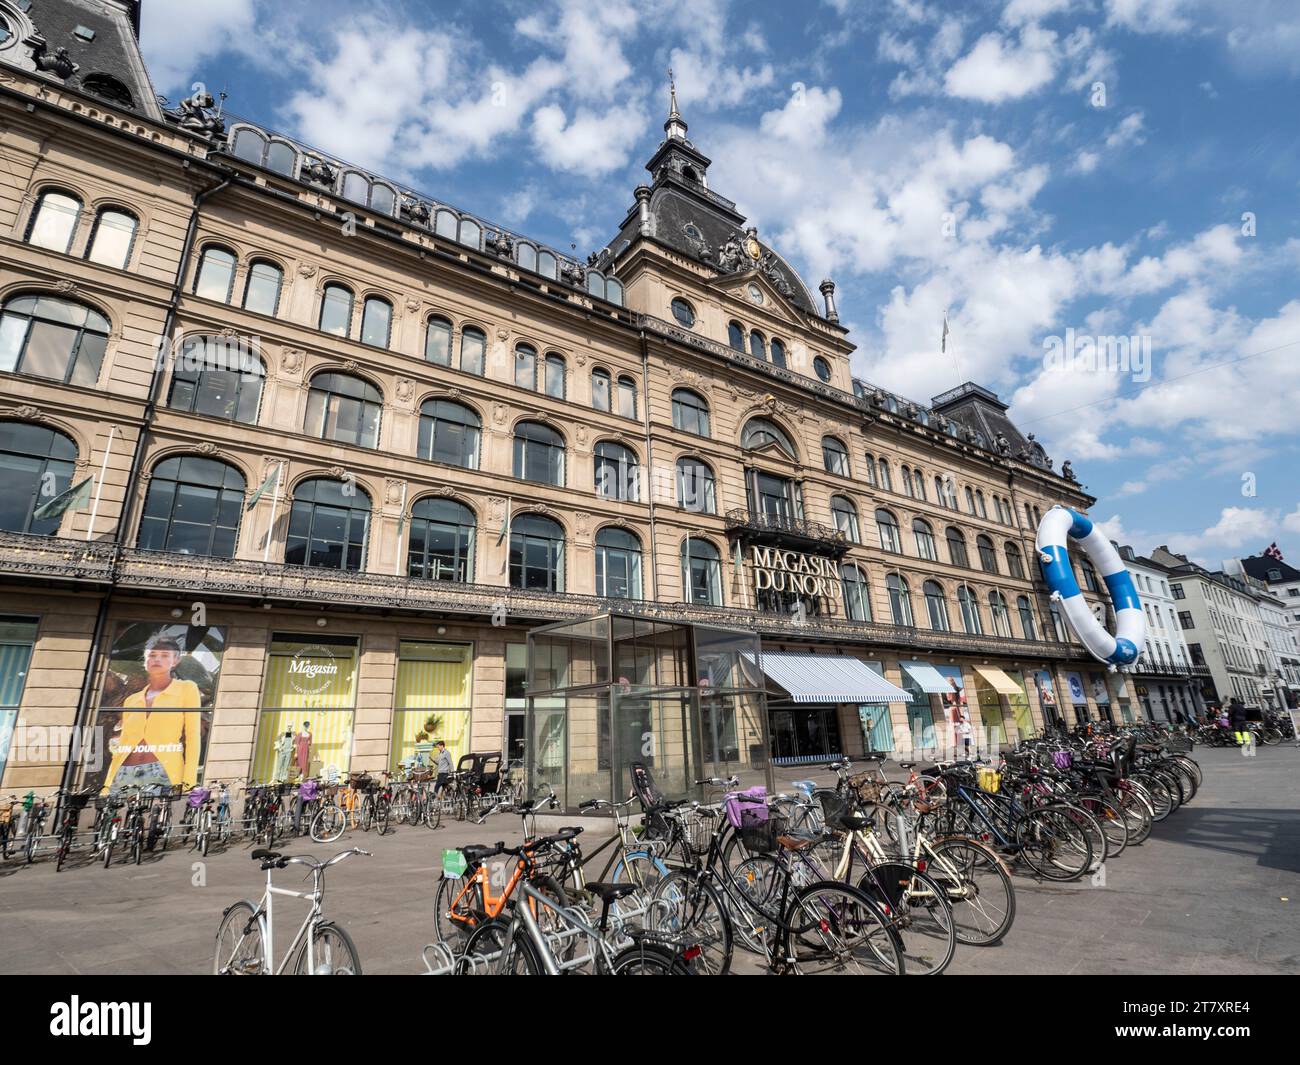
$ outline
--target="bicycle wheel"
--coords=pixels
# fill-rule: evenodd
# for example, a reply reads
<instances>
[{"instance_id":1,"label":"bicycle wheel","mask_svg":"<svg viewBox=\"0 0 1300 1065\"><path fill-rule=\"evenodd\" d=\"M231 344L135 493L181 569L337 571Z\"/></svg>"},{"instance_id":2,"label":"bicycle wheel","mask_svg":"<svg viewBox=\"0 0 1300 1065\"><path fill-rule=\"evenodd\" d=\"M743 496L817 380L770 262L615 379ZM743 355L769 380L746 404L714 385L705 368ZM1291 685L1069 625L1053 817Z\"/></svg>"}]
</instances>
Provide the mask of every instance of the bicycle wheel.
<instances>
[{"instance_id":1,"label":"bicycle wheel","mask_svg":"<svg viewBox=\"0 0 1300 1065\"><path fill-rule=\"evenodd\" d=\"M890 861L871 866L856 885L884 911L902 948L907 975L939 975L946 969L954 956L957 942L952 910L943 887L908 862Z\"/></svg>"},{"instance_id":2,"label":"bicycle wheel","mask_svg":"<svg viewBox=\"0 0 1300 1065\"><path fill-rule=\"evenodd\" d=\"M266 956L262 922L256 919L256 909L250 901L242 900L227 909L218 928L214 957L214 975L261 975L264 969Z\"/></svg>"},{"instance_id":3,"label":"bicycle wheel","mask_svg":"<svg viewBox=\"0 0 1300 1065\"><path fill-rule=\"evenodd\" d=\"M542 975L545 971L534 945L525 934L512 935L511 924L502 920L493 920L481 924L470 936L459 962L458 974L463 975Z\"/></svg>"},{"instance_id":4,"label":"bicycle wheel","mask_svg":"<svg viewBox=\"0 0 1300 1065\"><path fill-rule=\"evenodd\" d=\"M432 794L425 806L425 823L428 828L435 829L440 828L443 818L443 802L440 796Z\"/></svg>"},{"instance_id":5,"label":"bicycle wheel","mask_svg":"<svg viewBox=\"0 0 1300 1065\"><path fill-rule=\"evenodd\" d=\"M1124 789L1115 793L1115 800L1125 824L1128 835L1128 844L1132 846L1139 845L1149 837L1153 824L1149 806L1136 790Z\"/></svg>"},{"instance_id":6,"label":"bicycle wheel","mask_svg":"<svg viewBox=\"0 0 1300 1065\"><path fill-rule=\"evenodd\" d=\"M1131 779L1134 785L1141 788L1150 806L1153 820L1159 822L1167 818L1173 809L1173 802L1167 786L1157 778L1149 774L1136 774Z\"/></svg>"},{"instance_id":7,"label":"bicycle wheel","mask_svg":"<svg viewBox=\"0 0 1300 1065\"><path fill-rule=\"evenodd\" d=\"M1109 847L1106 836L1099 821L1089 812L1077 804L1069 802L1056 804L1056 808L1060 809L1077 824L1087 837L1092 850L1092 856L1088 872L1094 872L1109 858Z\"/></svg>"},{"instance_id":8,"label":"bicycle wheel","mask_svg":"<svg viewBox=\"0 0 1300 1065\"><path fill-rule=\"evenodd\" d=\"M71 838L66 828L61 835L56 857L56 872L61 872L71 848Z\"/></svg>"},{"instance_id":9,"label":"bicycle wheel","mask_svg":"<svg viewBox=\"0 0 1300 1065\"><path fill-rule=\"evenodd\" d=\"M661 880L669 873L668 867L659 859L646 851L630 851L620 857L610 873L610 881L614 883L633 882L639 889L636 894L625 899L614 900L610 906L610 913L624 920L642 914L649 905ZM652 920L652 915L644 914L642 922Z\"/></svg>"},{"instance_id":10,"label":"bicycle wheel","mask_svg":"<svg viewBox=\"0 0 1300 1065\"><path fill-rule=\"evenodd\" d=\"M691 969L668 948L654 944L640 943L624 949L613 957L609 971L613 975L692 975Z\"/></svg>"},{"instance_id":11,"label":"bicycle wheel","mask_svg":"<svg viewBox=\"0 0 1300 1065\"><path fill-rule=\"evenodd\" d=\"M461 822L465 821L469 814L470 800L468 794L458 790L451 798L453 816L456 821Z\"/></svg>"},{"instance_id":12,"label":"bicycle wheel","mask_svg":"<svg viewBox=\"0 0 1300 1065\"><path fill-rule=\"evenodd\" d=\"M199 822L197 844L201 855L205 857L209 854L212 833L211 814L207 811L201 811L198 818Z\"/></svg>"},{"instance_id":13,"label":"bicycle wheel","mask_svg":"<svg viewBox=\"0 0 1300 1065\"><path fill-rule=\"evenodd\" d=\"M310 835L313 841L320 843L331 843L341 837L346 825L346 815L335 805L325 805L318 810L312 820L310 828Z\"/></svg>"},{"instance_id":14,"label":"bicycle wheel","mask_svg":"<svg viewBox=\"0 0 1300 1065\"><path fill-rule=\"evenodd\" d=\"M38 822L29 826L24 845L25 861L29 864L34 862L39 845L41 824Z\"/></svg>"},{"instance_id":15,"label":"bicycle wheel","mask_svg":"<svg viewBox=\"0 0 1300 1065\"><path fill-rule=\"evenodd\" d=\"M780 929L785 947L781 956L791 958L797 971L807 975L903 975L905 968L903 952L884 915L865 893L849 885L828 881L818 881L800 890L787 910Z\"/></svg>"},{"instance_id":16,"label":"bicycle wheel","mask_svg":"<svg viewBox=\"0 0 1300 1065\"><path fill-rule=\"evenodd\" d=\"M105 835L105 839L103 845L103 866L107 870L111 865L113 851L116 840L116 832L110 826Z\"/></svg>"},{"instance_id":17,"label":"bicycle wheel","mask_svg":"<svg viewBox=\"0 0 1300 1065\"><path fill-rule=\"evenodd\" d=\"M1019 855L1033 871L1045 879L1062 882L1077 880L1091 867L1092 851L1087 834L1063 810L1053 807L1045 807L1027 812L1016 822L1016 838Z\"/></svg>"},{"instance_id":18,"label":"bicycle wheel","mask_svg":"<svg viewBox=\"0 0 1300 1065\"><path fill-rule=\"evenodd\" d=\"M952 909L955 934L958 941L967 945L990 946L1002 940L1012 925L1015 915L1015 889L1003 862L991 848L975 840L951 837L931 842L926 873L943 888Z\"/></svg>"},{"instance_id":19,"label":"bicycle wheel","mask_svg":"<svg viewBox=\"0 0 1300 1065\"><path fill-rule=\"evenodd\" d=\"M363 975L359 955L353 942L344 928L332 922L323 922L313 929L309 939L305 940L297 955L293 970L298 975Z\"/></svg>"},{"instance_id":20,"label":"bicycle wheel","mask_svg":"<svg viewBox=\"0 0 1300 1065\"><path fill-rule=\"evenodd\" d=\"M381 837L389 833L392 814L392 802L386 799L381 799L377 805L376 814L376 821L378 833Z\"/></svg>"},{"instance_id":21,"label":"bicycle wheel","mask_svg":"<svg viewBox=\"0 0 1300 1065\"><path fill-rule=\"evenodd\" d=\"M437 941L457 945L463 941L466 935L482 922L474 916L472 911L480 910L478 888L474 888L461 899L461 894L469 883L469 876L450 878L443 876L435 896L435 934ZM452 903L459 898L456 914L463 919L452 920L450 915Z\"/></svg>"},{"instance_id":22,"label":"bicycle wheel","mask_svg":"<svg viewBox=\"0 0 1300 1065\"><path fill-rule=\"evenodd\" d=\"M1098 822L1105 837L1107 845L1107 860L1118 857L1126 847L1128 842L1128 830L1123 815L1117 806L1098 795L1082 795L1077 797L1077 805L1088 812Z\"/></svg>"},{"instance_id":23,"label":"bicycle wheel","mask_svg":"<svg viewBox=\"0 0 1300 1065\"><path fill-rule=\"evenodd\" d=\"M647 918L647 928L685 937L698 943L701 952L696 961L697 972L708 975L724 975L729 973L733 954L733 925L726 907L718 893L701 875L692 870L677 870L664 877L656 887L650 913Z\"/></svg>"},{"instance_id":24,"label":"bicycle wheel","mask_svg":"<svg viewBox=\"0 0 1300 1065\"><path fill-rule=\"evenodd\" d=\"M132 830L131 850L132 860L137 866L141 864L144 850L144 831L142 825L137 824Z\"/></svg>"}]
</instances>

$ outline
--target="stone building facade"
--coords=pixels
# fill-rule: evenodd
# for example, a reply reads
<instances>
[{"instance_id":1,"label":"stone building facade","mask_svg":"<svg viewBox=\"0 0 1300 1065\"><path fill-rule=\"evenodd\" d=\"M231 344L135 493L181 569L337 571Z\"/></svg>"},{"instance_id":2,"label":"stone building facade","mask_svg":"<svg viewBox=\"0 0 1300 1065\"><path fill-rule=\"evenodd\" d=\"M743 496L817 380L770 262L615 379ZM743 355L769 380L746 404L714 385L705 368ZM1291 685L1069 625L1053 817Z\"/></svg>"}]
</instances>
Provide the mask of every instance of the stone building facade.
<instances>
[{"instance_id":1,"label":"stone building facade","mask_svg":"<svg viewBox=\"0 0 1300 1065\"><path fill-rule=\"evenodd\" d=\"M584 262L250 123L228 122L202 94L169 109L157 104L135 44L136 5L116 0L46 0L26 13L0 0L11 34L0 54L0 444L7 483L0 538L0 709L12 734L0 788L45 790L87 775L85 752L69 766L68 749L95 728L111 774L157 774L151 746L184 751L166 773L263 780L276 771L277 743L310 723L309 772L392 769L426 739L446 735L456 751L495 749L522 756L525 641L534 626L618 608L638 616L756 632L766 651L856 658L914 700L809 705L771 688L767 724L773 756L786 763L870 749L933 749L948 741L957 703L996 742L1042 727L1046 719L1131 714L1124 677L1103 674L1056 618L1037 571L1032 539L1039 516L1058 502L1085 510L1094 500L1011 423L996 395L970 382L922 404L855 380L829 280L815 294L709 182L708 165L675 105L616 239ZM1100 583L1081 560L1082 586L1101 611Z\"/></svg>"}]
</instances>

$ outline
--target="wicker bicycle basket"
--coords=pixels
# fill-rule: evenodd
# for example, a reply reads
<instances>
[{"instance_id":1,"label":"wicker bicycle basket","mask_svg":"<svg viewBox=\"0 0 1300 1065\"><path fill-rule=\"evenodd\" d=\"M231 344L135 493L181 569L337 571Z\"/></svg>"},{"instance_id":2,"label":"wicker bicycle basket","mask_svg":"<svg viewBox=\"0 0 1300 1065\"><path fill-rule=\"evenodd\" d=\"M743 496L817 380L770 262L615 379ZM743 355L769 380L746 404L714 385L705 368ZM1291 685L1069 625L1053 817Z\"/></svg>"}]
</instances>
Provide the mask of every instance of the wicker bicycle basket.
<instances>
[{"instance_id":1,"label":"wicker bicycle basket","mask_svg":"<svg viewBox=\"0 0 1300 1065\"><path fill-rule=\"evenodd\" d=\"M854 790L861 801L865 803L878 803L881 797L882 789L880 779L869 773L864 773L849 778L848 783Z\"/></svg>"}]
</instances>

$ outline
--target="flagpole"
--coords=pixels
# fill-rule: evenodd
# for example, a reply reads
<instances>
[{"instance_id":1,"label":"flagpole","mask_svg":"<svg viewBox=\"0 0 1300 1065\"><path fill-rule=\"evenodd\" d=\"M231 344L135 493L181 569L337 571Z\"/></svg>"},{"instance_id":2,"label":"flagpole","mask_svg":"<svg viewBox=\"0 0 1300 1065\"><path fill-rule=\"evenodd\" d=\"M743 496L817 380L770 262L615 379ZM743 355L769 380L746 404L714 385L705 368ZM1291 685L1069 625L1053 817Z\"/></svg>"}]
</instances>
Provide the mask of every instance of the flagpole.
<instances>
[{"instance_id":1,"label":"flagpole","mask_svg":"<svg viewBox=\"0 0 1300 1065\"><path fill-rule=\"evenodd\" d=\"M106 474L106 470L117 426L112 424L106 445L102 462L86 536L86 541L90 540L93 534L94 526L100 503L104 479Z\"/></svg>"},{"instance_id":2,"label":"flagpole","mask_svg":"<svg viewBox=\"0 0 1300 1065\"><path fill-rule=\"evenodd\" d=\"M399 515L398 532L397 557L396 561L395 574L400 576L402 569L401 535L406 515L405 515L407 496L409 486L409 482L404 481L401 502L401 506Z\"/></svg>"},{"instance_id":3,"label":"flagpole","mask_svg":"<svg viewBox=\"0 0 1300 1065\"><path fill-rule=\"evenodd\" d=\"M272 509L266 537L263 562L269 562L269 550L277 514L277 507L283 478L286 460L281 459L280 470L277 473L275 491L272 498Z\"/></svg>"}]
</instances>

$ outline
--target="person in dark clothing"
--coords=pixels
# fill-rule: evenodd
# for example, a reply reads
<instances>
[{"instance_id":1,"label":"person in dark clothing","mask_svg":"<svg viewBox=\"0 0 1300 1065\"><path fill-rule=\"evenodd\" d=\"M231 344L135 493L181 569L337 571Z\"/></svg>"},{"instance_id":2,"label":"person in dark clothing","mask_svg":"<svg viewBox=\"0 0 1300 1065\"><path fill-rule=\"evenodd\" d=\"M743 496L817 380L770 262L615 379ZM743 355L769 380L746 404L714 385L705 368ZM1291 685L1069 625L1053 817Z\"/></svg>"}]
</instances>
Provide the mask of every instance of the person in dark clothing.
<instances>
[{"instance_id":1,"label":"person in dark clothing","mask_svg":"<svg viewBox=\"0 0 1300 1065\"><path fill-rule=\"evenodd\" d=\"M1240 746L1247 746L1251 738L1247 723L1247 713L1244 705L1239 698L1233 697L1230 701L1228 709L1229 727Z\"/></svg>"},{"instance_id":2,"label":"person in dark clothing","mask_svg":"<svg viewBox=\"0 0 1300 1065\"><path fill-rule=\"evenodd\" d=\"M435 763L435 795L439 793L446 788L450 776L453 770L452 762L450 754L446 747L445 741L439 740L435 745L437 752Z\"/></svg>"}]
</instances>

